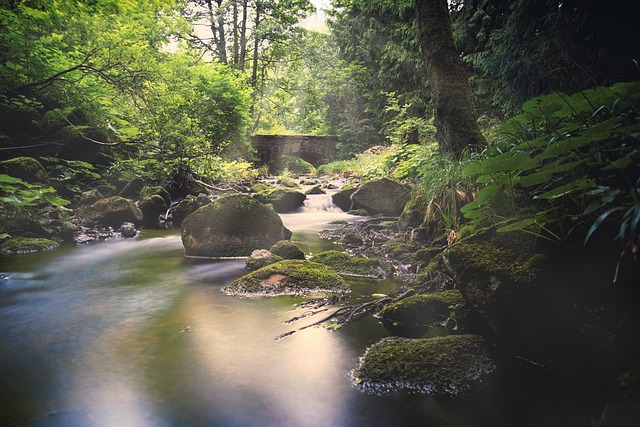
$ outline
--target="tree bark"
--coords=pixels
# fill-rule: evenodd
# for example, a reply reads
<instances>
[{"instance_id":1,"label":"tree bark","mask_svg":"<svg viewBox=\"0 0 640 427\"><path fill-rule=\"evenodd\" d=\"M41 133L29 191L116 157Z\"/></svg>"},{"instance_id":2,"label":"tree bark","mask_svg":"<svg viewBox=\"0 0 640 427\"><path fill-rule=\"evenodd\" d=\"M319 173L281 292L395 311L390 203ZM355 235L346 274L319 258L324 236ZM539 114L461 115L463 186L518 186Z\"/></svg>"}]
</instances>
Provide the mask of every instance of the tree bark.
<instances>
[{"instance_id":1,"label":"tree bark","mask_svg":"<svg viewBox=\"0 0 640 427\"><path fill-rule=\"evenodd\" d=\"M466 149L475 150L486 145L486 141L478 126L470 88L467 76L457 51L454 41L447 0L416 0L416 7L422 52L433 96L435 125L437 129L437 138L442 151L460 158Z\"/></svg>"},{"instance_id":2,"label":"tree bark","mask_svg":"<svg viewBox=\"0 0 640 427\"><path fill-rule=\"evenodd\" d=\"M237 66L238 70L244 70L246 58L247 38L246 38L248 7L248 0L243 0L242 16L242 20L240 30L240 51L239 60Z\"/></svg>"},{"instance_id":3,"label":"tree bark","mask_svg":"<svg viewBox=\"0 0 640 427\"><path fill-rule=\"evenodd\" d=\"M218 29L219 33L218 42L218 47L219 57L222 63L225 64L228 62L226 44L225 29L225 13L222 7L223 0L217 0L217 6Z\"/></svg>"}]
</instances>

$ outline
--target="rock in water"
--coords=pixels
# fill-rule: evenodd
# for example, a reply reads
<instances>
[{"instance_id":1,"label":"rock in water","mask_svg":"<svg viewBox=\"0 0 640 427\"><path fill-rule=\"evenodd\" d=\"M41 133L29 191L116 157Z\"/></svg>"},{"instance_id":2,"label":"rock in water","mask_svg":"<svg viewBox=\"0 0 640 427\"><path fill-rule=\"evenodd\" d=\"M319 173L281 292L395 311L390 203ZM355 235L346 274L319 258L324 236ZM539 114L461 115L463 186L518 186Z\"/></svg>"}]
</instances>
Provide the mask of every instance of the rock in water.
<instances>
[{"instance_id":1,"label":"rock in water","mask_svg":"<svg viewBox=\"0 0 640 427\"><path fill-rule=\"evenodd\" d=\"M276 212L249 196L239 194L221 197L187 216L182 225L182 240L187 256L218 257L238 257L249 256L253 250L270 247L278 241L290 238L291 232L285 228L280 218Z\"/></svg>"},{"instance_id":2,"label":"rock in water","mask_svg":"<svg viewBox=\"0 0 640 427\"><path fill-rule=\"evenodd\" d=\"M399 216L402 212L410 196L409 190L403 185L395 181L385 178L363 183L351 196L352 205L350 209L365 209L370 215L380 214L392 216Z\"/></svg>"}]
</instances>

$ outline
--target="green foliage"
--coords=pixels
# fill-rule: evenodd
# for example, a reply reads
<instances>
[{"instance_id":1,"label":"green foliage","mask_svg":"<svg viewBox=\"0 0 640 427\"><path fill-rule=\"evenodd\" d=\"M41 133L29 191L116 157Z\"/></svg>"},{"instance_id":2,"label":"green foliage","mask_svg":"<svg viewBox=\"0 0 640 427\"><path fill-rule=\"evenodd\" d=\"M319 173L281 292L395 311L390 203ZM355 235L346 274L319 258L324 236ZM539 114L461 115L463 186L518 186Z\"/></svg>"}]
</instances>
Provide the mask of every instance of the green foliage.
<instances>
[{"instance_id":1,"label":"green foliage","mask_svg":"<svg viewBox=\"0 0 640 427\"><path fill-rule=\"evenodd\" d=\"M31 223L47 218L69 218L68 211L66 207L70 202L57 194L56 190L51 187L36 183L32 184L5 174L0 174L0 232L9 232L30 227Z\"/></svg>"},{"instance_id":2,"label":"green foliage","mask_svg":"<svg viewBox=\"0 0 640 427\"><path fill-rule=\"evenodd\" d=\"M302 159L298 157L285 155L280 157L277 162L275 166L275 172L280 175L299 174L315 174L316 170L314 166Z\"/></svg>"},{"instance_id":3,"label":"green foliage","mask_svg":"<svg viewBox=\"0 0 640 427\"><path fill-rule=\"evenodd\" d=\"M523 107L524 112L505 123L498 132L503 138L479 159L468 164L463 171L465 176L472 177L482 186L473 202L464 207L463 212L474 224L493 223L502 231L523 230L554 240L564 240L576 226L590 221L593 225L587 237L606 219L617 217L622 231L618 237L632 240L637 237L629 234L634 225L638 173L640 125L639 115L640 84L630 83L592 89L571 95L556 93L528 101ZM601 215L594 223L593 215Z\"/></svg>"},{"instance_id":4,"label":"green foliage","mask_svg":"<svg viewBox=\"0 0 640 427\"><path fill-rule=\"evenodd\" d=\"M83 186L92 181L99 180L101 176L93 165L84 161L78 160L71 160L61 159L54 157L43 157L42 160L46 163L50 178L55 181L59 182L65 189L73 193L77 194L84 190Z\"/></svg>"}]
</instances>

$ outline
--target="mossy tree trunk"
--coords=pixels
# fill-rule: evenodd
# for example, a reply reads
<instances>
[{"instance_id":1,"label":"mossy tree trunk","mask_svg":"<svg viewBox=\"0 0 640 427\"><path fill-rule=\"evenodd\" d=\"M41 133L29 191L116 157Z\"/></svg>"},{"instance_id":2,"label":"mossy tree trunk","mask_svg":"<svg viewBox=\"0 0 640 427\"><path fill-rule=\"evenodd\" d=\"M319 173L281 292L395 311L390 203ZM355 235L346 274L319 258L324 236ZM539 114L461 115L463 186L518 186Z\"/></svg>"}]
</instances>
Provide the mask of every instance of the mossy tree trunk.
<instances>
[{"instance_id":1,"label":"mossy tree trunk","mask_svg":"<svg viewBox=\"0 0 640 427\"><path fill-rule=\"evenodd\" d=\"M459 158L466 148L474 149L485 145L486 141L479 128L476 119L472 96L467 77L455 46L447 0L416 0L417 15L422 51L433 95L435 123L438 141L443 152L451 154Z\"/></svg>"}]
</instances>

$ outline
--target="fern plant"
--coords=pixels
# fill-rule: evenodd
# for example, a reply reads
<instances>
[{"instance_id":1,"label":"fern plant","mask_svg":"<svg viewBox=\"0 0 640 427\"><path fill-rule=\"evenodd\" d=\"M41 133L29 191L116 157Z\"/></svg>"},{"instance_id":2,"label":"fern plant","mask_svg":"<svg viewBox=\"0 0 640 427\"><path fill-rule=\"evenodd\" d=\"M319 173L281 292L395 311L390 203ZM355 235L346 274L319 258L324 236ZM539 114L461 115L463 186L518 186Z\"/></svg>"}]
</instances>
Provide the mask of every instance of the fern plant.
<instances>
[{"instance_id":1,"label":"fern plant","mask_svg":"<svg viewBox=\"0 0 640 427\"><path fill-rule=\"evenodd\" d=\"M490 223L502 232L519 230L535 234L554 241L564 240L580 225L593 223L589 235L606 219L617 219L621 228L630 229L622 212L627 212L626 204L632 199L639 173L640 151L637 144L640 137L640 83L622 83L606 88L602 87L569 95L557 93L531 100L523 105L523 113L510 119L498 130L501 140L485 152L480 159L469 163L464 169L463 176L474 178L481 187L474 201L466 205L462 210L466 218L476 225ZM636 239L625 231L620 238Z\"/></svg>"}]
</instances>

